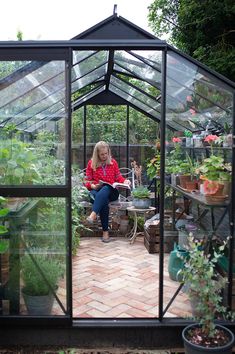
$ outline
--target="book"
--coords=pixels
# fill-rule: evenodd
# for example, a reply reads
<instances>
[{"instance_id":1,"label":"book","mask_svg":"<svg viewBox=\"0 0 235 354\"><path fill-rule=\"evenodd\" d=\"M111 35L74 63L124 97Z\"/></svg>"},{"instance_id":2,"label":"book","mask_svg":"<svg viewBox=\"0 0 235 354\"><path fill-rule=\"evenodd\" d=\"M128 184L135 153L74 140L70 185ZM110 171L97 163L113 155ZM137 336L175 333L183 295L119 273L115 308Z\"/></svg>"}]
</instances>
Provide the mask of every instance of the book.
<instances>
[{"instance_id":1,"label":"book","mask_svg":"<svg viewBox=\"0 0 235 354\"><path fill-rule=\"evenodd\" d=\"M113 184L100 180L99 181L100 186L104 185L108 185L112 187L117 189L121 188L126 189L130 189L130 186L127 184L116 182L113 183Z\"/></svg>"}]
</instances>

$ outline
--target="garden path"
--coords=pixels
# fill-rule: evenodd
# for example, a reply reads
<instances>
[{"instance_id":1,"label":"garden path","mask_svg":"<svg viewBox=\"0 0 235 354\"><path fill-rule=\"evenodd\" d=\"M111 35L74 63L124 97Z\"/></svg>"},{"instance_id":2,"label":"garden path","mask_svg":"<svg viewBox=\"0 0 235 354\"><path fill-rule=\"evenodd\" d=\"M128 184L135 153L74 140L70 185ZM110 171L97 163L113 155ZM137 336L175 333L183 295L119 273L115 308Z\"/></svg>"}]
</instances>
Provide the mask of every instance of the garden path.
<instances>
[{"instance_id":1,"label":"garden path","mask_svg":"<svg viewBox=\"0 0 235 354\"><path fill-rule=\"evenodd\" d=\"M113 237L110 243L104 243L97 237L82 237L77 256L73 257L73 313L74 317L83 318L110 318L114 317L121 318L149 318L158 316L158 310L159 254L149 254L143 243L143 237L139 236L136 240L134 244L130 244L124 237ZM180 292L168 310L166 317L183 317L190 316L191 312L191 308L187 296L184 292ZM164 261L164 307L166 306L179 286L179 283L171 280L168 273L168 264L169 254L165 254Z\"/></svg>"}]
</instances>

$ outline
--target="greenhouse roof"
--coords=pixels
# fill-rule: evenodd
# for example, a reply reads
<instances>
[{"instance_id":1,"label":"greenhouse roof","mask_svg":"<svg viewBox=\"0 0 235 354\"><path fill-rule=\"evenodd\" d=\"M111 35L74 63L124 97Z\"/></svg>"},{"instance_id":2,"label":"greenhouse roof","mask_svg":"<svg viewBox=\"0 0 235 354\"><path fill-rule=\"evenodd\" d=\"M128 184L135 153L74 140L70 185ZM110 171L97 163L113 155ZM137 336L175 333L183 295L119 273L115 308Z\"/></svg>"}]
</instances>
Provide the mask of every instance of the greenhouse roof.
<instances>
[{"instance_id":1,"label":"greenhouse roof","mask_svg":"<svg viewBox=\"0 0 235 354\"><path fill-rule=\"evenodd\" d=\"M153 119L157 121L161 121L162 89L162 50L167 44L115 13L110 17L71 39L71 43L93 40L104 40L123 41L123 48L113 48L92 50L88 49L73 50L73 55L71 77L71 107L74 111L86 104L99 104L120 105L127 104ZM0 126L4 126L8 123L13 123L21 130L32 132L36 130L47 121L57 120L65 116L64 62L44 61L18 61L17 66L11 67L7 66L6 70L2 69L0 81ZM173 48L168 46L166 88L167 124L174 129L186 129L196 131L206 127L208 122L219 116L224 120L231 112L231 99L232 91L226 81L221 81L210 73L180 54ZM149 40L160 45L147 50L131 50L125 47L125 40L136 40L140 41ZM194 101L200 101L200 107L192 106L188 104L194 94ZM200 93L195 90L195 86L204 88ZM224 96L222 100L213 98L220 95ZM193 112L192 119L188 117Z\"/></svg>"}]
</instances>

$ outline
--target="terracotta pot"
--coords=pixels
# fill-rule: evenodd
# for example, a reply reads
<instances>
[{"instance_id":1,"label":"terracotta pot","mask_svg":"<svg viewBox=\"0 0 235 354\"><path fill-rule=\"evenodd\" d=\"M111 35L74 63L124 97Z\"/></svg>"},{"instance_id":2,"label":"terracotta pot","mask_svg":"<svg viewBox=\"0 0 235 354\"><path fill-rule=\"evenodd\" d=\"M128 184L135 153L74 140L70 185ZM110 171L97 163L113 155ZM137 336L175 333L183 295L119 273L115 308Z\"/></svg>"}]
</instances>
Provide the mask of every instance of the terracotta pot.
<instances>
[{"instance_id":1,"label":"terracotta pot","mask_svg":"<svg viewBox=\"0 0 235 354\"><path fill-rule=\"evenodd\" d=\"M223 194L226 195L230 195L231 191L231 182L229 181L223 181L224 186L223 190Z\"/></svg>"},{"instance_id":2,"label":"terracotta pot","mask_svg":"<svg viewBox=\"0 0 235 354\"><path fill-rule=\"evenodd\" d=\"M223 193L224 185L223 183L218 183L218 188L217 192L214 193L213 196L221 196L225 193Z\"/></svg>"},{"instance_id":3,"label":"terracotta pot","mask_svg":"<svg viewBox=\"0 0 235 354\"><path fill-rule=\"evenodd\" d=\"M187 189L186 186L186 182L190 182L191 180L191 176L189 175L179 175L180 186L185 189Z\"/></svg>"},{"instance_id":4,"label":"terracotta pot","mask_svg":"<svg viewBox=\"0 0 235 354\"><path fill-rule=\"evenodd\" d=\"M197 182L195 181L187 181L185 182L186 186L186 189L190 191L198 189L197 188Z\"/></svg>"}]
</instances>

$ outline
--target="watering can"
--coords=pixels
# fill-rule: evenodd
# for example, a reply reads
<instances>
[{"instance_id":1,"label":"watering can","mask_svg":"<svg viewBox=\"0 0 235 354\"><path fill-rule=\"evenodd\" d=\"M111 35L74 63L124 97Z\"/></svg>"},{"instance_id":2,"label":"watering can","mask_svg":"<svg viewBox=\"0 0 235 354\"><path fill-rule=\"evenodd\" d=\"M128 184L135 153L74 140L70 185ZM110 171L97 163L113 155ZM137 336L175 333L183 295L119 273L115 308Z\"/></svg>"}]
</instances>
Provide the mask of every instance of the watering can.
<instances>
[{"instance_id":1,"label":"watering can","mask_svg":"<svg viewBox=\"0 0 235 354\"><path fill-rule=\"evenodd\" d=\"M174 243L174 249L170 254L169 258L168 269L169 275L172 280L179 281L179 277L180 271L184 266L184 259L188 256L189 252Z\"/></svg>"}]
</instances>

